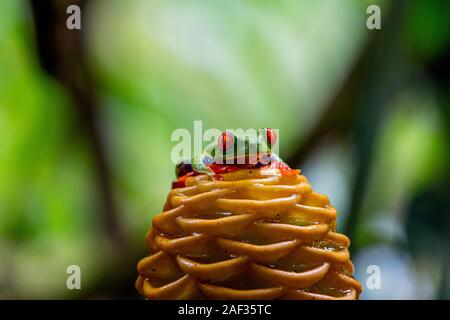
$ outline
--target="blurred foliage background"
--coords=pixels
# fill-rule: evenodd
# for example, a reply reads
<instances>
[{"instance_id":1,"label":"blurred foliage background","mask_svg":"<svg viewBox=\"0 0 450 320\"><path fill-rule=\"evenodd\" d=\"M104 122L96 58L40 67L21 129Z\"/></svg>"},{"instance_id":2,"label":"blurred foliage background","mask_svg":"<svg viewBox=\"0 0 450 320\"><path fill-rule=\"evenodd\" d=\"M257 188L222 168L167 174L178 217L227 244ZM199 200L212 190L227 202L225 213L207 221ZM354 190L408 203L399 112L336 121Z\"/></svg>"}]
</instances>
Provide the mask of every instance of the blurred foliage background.
<instances>
[{"instance_id":1,"label":"blurred foliage background","mask_svg":"<svg viewBox=\"0 0 450 320\"><path fill-rule=\"evenodd\" d=\"M193 120L202 120L204 128L280 128L280 154L292 166L300 167L317 191L327 194L339 211L338 230L347 233L353 240L351 249L357 278L365 285L370 274L366 273L368 265L379 265L383 284L380 290L365 290L362 299L449 299L450 195L449 148L450 126L450 2L418 0L372 1L348 0L263 1L139 0L0 0L0 299L25 298L138 298L134 288L136 262L148 252L144 239L153 215L160 211L175 173L170 159L172 130L179 128L193 129ZM82 29L74 32L66 29L67 5L78 4L82 10ZM74 263L82 269L82 290L66 290L66 268ZM367 5L376 3L382 8L382 30L366 29Z\"/></svg>"}]
</instances>

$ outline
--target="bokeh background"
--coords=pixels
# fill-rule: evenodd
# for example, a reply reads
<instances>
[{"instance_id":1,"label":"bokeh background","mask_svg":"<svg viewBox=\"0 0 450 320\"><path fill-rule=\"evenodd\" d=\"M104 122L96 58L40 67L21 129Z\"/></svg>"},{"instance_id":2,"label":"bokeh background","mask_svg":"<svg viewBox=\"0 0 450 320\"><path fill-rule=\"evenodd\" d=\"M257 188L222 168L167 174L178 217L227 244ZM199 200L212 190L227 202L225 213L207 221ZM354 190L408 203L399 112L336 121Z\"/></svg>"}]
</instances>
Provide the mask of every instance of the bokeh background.
<instances>
[{"instance_id":1,"label":"bokeh background","mask_svg":"<svg viewBox=\"0 0 450 320\"><path fill-rule=\"evenodd\" d=\"M327 194L339 211L338 230L350 236L357 278L366 286L368 265L378 265L381 270L381 290L364 290L363 299L450 299L450 168L449 164L450 110L450 1L418 0L379 1L345 0L208 1L196 0L0 0L0 299L139 298L133 287L138 259L148 254L144 239L153 215L161 210L175 172L171 160L171 132L178 127L192 130L194 120L203 120L204 128L280 128L280 154L290 165L301 168L317 191ZM78 4L82 11L82 30L70 32L66 27L67 5ZM66 290L66 268L74 263L82 269L82 290ZM382 30L366 29L367 9L369 3L381 6Z\"/></svg>"}]
</instances>

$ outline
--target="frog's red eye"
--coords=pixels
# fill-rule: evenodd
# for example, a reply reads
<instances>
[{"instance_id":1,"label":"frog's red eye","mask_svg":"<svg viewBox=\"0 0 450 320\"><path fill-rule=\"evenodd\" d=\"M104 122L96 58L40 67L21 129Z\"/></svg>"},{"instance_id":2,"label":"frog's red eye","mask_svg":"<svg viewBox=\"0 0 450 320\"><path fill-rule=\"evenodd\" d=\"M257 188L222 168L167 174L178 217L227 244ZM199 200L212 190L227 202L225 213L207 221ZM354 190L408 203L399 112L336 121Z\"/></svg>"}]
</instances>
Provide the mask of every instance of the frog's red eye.
<instances>
[{"instance_id":1,"label":"frog's red eye","mask_svg":"<svg viewBox=\"0 0 450 320\"><path fill-rule=\"evenodd\" d=\"M269 145L274 145L276 142L276 138L277 140L276 134L271 128L267 128L266 131L266 135L267 141Z\"/></svg>"},{"instance_id":2,"label":"frog's red eye","mask_svg":"<svg viewBox=\"0 0 450 320\"><path fill-rule=\"evenodd\" d=\"M218 138L218 145L220 149L225 151L230 149L234 144L234 135L228 132L223 132Z\"/></svg>"}]
</instances>

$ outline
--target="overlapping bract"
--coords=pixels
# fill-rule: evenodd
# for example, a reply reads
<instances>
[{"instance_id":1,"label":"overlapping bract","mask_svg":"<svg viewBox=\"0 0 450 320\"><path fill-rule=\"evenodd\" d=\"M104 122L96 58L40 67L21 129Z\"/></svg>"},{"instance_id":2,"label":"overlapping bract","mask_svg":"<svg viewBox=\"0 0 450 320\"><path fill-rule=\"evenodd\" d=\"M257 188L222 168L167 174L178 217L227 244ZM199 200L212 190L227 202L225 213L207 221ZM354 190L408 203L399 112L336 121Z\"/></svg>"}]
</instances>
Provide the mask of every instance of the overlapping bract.
<instances>
[{"instance_id":1,"label":"overlapping bract","mask_svg":"<svg viewBox=\"0 0 450 320\"><path fill-rule=\"evenodd\" d=\"M259 170L240 170L224 175L222 181L214 180L205 175L191 177L186 182L186 187L172 190L169 194L163 212L153 218L153 226L147 237L147 242L153 254L141 260L138 265L139 276L135 286L141 294L150 299L358 299L362 286L352 277L353 269L348 250L350 242L346 236L335 232L336 212L326 196L313 192L306 178L302 175L284 176L276 172L265 174Z\"/></svg>"}]
</instances>

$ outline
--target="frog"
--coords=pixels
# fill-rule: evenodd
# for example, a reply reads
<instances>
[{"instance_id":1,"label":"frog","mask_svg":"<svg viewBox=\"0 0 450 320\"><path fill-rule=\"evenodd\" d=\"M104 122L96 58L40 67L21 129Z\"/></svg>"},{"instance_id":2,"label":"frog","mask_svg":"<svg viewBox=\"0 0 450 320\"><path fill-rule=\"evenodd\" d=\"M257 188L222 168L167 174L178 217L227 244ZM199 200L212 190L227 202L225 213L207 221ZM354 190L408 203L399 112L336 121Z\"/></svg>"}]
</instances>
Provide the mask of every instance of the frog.
<instances>
[{"instance_id":1,"label":"frog","mask_svg":"<svg viewBox=\"0 0 450 320\"><path fill-rule=\"evenodd\" d=\"M201 154L195 156L189 161L185 160L178 164L176 168L176 174L178 179L175 183L176 186L182 186L186 177L199 174L205 174L214 179L221 180L221 174L235 171L240 169L261 168L275 168L280 170L282 174L297 174L299 170L293 170L285 163L281 159L273 150L277 138L274 130L269 128L259 129L256 135L237 135L227 131L223 132L218 138L217 143L213 143L207 146Z\"/></svg>"}]
</instances>

